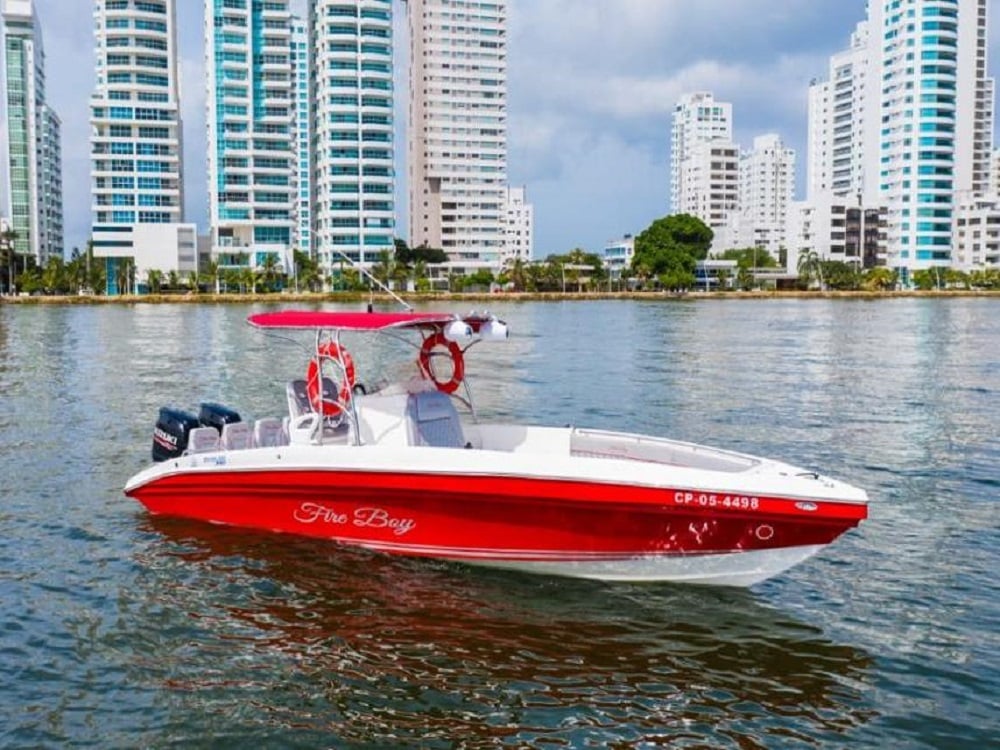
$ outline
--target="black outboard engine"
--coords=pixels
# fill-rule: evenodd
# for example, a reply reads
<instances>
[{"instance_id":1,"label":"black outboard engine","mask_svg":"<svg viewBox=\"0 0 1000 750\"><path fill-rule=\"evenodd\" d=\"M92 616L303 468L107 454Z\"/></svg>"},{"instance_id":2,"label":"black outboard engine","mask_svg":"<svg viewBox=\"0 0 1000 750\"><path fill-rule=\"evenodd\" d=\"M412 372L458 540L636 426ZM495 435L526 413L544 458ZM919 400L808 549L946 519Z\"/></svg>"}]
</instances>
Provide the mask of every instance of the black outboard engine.
<instances>
[{"instance_id":1,"label":"black outboard engine","mask_svg":"<svg viewBox=\"0 0 1000 750\"><path fill-rule=\"evenodd\" d=\"M215 428L221 434L224 425L241 421L241 417L236 411L216 403L204 402L200 404L200 410L198 418L202 426L210 426Z\"/></svg>"},{"instance_id":2,"label":"black outboard engine","mask_svg":"<svg viewBox=\"0 0 1000 750\"><path fill-rule=\"evenodd\" d=\"M193 414L182 410L169 407L162 407L159 412L159 416L154 429L152 448L152 458L154 462L160 462L181 456L187 448L190 431L200 426L199 419Z\"/></svg>"}]
</instances>

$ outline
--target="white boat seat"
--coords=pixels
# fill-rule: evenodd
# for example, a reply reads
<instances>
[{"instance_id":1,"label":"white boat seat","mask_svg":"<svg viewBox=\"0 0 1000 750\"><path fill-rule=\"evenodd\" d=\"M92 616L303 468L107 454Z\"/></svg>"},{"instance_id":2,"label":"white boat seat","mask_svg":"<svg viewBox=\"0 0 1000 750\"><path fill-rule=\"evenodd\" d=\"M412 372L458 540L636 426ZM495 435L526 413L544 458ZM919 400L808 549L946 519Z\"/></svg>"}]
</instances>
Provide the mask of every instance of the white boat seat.
<instances>
[{"instance_id":1,"label":"white boat seat","mask_svg":"<svg viewBox=\"0 0 1000 750\"><path fill-rule=\"evenodd\" d=\"M297 379L288 382L286 386L286 394L289 410L289 415L293 420L305 414L316 412L309 398L306 381L302 379ZM338 402L338 393L337 384L330 377L322 377L322 396L324 401L334 403Z\"/></svg>"},{"instance_id":2,"label":"white boat seat","mask_svg":"<svg viewBox=\"0 0 1000 750\"><path fill-rule=\"evenodd\" d=\"M215 427L205 426L192 429L188 436L188 444L187 453L201 453L218 451L220 448L220 440L219 433Z\"/></svg>"},{"instance_id":3,"label":"white boat seat","mask_svg":"<svg viewBox=\"0 0 1000 750\"><path fill-rule=\"evenodd\" d=\"M278 447L288 444L288 438L284 428L282 419L273 417L259 419L254 423L253 434L253 445L256 447Z\"/></svg>"},{"instance_id":4,"label":"white boat seat","mask_svg":"<svg viewBox=\"0 0 1000 750\"><path fill-rule=\"evenodd\" d=\"M221 436L221 446L223 450L244 450L252 447L253 441L253 432L249 423L240 421L242 422L227 423L223 425Z\"/></svg>"},{"instance_id":5,"label":"white boat seat","mask_svg":"<svg viewBox=\"0 0 1000 750\"><path fill-rule=\"evenodd\" d=\"M411 430L411 444L419 446L462 448L467 445L462 429L460 418L450 397L445 393L436 390L411 394L408 403L408 413Z\"/></svg>"},{"instance_id":6,"label":"white boat seat","mask_svg":"<svg viewBox=\"0 0 1000 750\"><path fill-rule=\"evenodd\" d=\"M289 381L286 386L286 396L288 404L289 414L292 419L313 411L307 393L306 381L301 379Z\"/></svg>"}]
</instances>

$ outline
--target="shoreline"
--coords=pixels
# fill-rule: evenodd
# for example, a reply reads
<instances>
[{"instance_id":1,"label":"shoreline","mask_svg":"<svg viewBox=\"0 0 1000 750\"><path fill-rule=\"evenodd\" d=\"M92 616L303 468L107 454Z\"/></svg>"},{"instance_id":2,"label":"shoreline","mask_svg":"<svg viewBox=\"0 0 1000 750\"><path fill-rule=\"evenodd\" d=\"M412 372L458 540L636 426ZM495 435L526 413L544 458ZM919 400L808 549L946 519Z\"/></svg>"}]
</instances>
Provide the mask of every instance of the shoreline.
<instances>
[{"instance_id":1,"label":"shoreline","mask_svg":"<svg viewBox=\"0 0 1000 750\"><path fill-rule=\"evenodd\" d=\"M498 302L546 302L607 300L674 301L770 299L830 299L863 300L916 298L987 297L1000 298L1000 290L920 290L898 291L796 291L743 291L711 292L695 291L683 293L658 292L546 292L457 293L439 292L407 293L401 296L407 303L483 301ZM277 292L266 294L224 294L204 293L125 295L78 295L0 296L0 304L42 305L53 304L103 305L108 304L227 304L308 302L312 303L361 302L395 303L394 299L386 293L338 292Z\"/></svg>"}]
</instances>

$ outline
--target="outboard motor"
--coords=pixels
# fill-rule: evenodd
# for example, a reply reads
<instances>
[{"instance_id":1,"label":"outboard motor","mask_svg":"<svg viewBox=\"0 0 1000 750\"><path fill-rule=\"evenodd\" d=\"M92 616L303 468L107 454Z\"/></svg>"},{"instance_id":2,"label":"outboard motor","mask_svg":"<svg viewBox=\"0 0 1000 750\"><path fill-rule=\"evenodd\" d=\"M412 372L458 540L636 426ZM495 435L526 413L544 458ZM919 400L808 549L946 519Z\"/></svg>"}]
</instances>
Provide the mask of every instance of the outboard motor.
<instances>
[{"instance_id":1,"label":"outboard motor","mask_svg":"<svg viewBox=\"0 0 1000 750\"><path fill-rule=\"evenodd\" d=\"M160 462L181 456L187 448L190 431L199 426L199 419L193 414L182 410L169 407L162 407L159 412L159 416L154 429L152 448L152 458L154 462Z\"/></svg>"},{"instance_id":2,"label":"outboard motor","mask_svg":"<svg viewBox=\"0 0 1000 750\"><path fill-rule=\"evenodd\" d=\"M221 435L222 429L225 424L235 423L241 421L241 417L236 411L216 403L204 402L200 404L200 410L198 418L202 426L210 426L216 428Z\"/></svg>"}]
</instances>

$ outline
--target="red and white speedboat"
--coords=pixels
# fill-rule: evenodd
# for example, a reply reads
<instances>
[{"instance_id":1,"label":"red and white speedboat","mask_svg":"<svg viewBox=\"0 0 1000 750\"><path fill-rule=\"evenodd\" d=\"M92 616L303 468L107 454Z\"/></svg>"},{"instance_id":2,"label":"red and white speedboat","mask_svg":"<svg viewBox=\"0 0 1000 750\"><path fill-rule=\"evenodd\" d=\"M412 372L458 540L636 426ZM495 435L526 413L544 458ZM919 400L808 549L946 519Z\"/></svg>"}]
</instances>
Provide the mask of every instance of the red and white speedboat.
<instances>
[{"instance_id":1,"label":"red and white speedboat","mask_svg":"<svg viewBox=\"0 0 1000 750\"><path fill-rule=\"evenodd\" d=\"M225 407L204 403L199 415L163 408L153 435L154 464L130 479L124 491L153 513L322 538L392 554L420 556L536 572L606 580L667 581L744 586L767 579L813 555L867 517L867 494L854 486L780 462L652 436L578 428L478 422L464 372L464 356L474 343L506 338L506 324L490 316L420 313L282 311L252 315L248 321L257 328L309 330L314 339L304 378L287 384L288 415L247 422ZM355 364L342 339L359 332L407 342L417 355L411 376L366 389L355 381Z\"/></svg>"}]
</instances>

